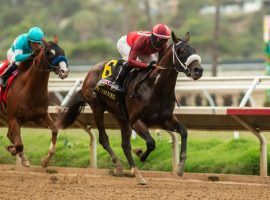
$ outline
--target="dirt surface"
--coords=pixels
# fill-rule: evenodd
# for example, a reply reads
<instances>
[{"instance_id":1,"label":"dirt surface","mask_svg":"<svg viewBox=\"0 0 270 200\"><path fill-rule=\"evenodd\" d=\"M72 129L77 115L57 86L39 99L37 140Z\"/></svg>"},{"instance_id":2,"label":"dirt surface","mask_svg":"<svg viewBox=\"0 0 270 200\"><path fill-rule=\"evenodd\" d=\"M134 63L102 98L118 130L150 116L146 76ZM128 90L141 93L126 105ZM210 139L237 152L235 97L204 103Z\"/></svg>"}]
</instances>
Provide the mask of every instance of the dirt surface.
<instances>
[{"instance_id":1,"label":"dirt surface","mask_svg":"<svg viewBox=\"0 0 270 200\"><path fill-rule=\"evenodd\" d=\"M224 182L212 182L189 180L174 178L156 178L147 177L146 179L148 184L145 186L136 185L136 179L134 178L109 176L108 174L95 172L93 173L86 173L79 171L73 171L66 170L60 173L56 170L47 171L26 171L16 170L12 168L8 169L4 169L0 168L0 200L9 200L20 199L25 200L36 199L41 200L46 199L55 200L69 199L67 200L93 199L97 200L100 199L121 200L138 199L142 200L149 199L164 199L168 200L179 199L198 199L202 200L206 199L217 200L227 199L230 200L234 199L241 200L257 200L261 199L265 200L270 199L270 184L260 184Z\"/></svg>"}]
</instances>

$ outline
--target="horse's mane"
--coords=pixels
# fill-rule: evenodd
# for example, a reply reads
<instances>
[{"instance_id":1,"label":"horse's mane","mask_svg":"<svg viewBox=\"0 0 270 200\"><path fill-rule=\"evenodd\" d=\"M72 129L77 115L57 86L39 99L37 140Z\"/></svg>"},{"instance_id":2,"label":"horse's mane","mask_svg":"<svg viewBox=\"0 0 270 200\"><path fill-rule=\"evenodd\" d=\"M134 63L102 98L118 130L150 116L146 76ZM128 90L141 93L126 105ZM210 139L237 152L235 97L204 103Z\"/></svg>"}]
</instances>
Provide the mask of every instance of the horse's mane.
<instances>
[{"instance_id":1,"label":"horse's mane","mask_svg":"<svg viewBox=\"0 0 270 200\"><path fill-rule=\"evenodd\" d=\"M33 62L32 58L31 60L23 61L25 62L20 63L19 68L19 72L22 73L28 70L32 64Z\"/></svg>"},{"instance_id":2,"label":"horse's mane","mask_svg":"<svg viewBox=\"0 0 270 200\"><path fill-rule=\"evenodd\" d=\"M164 56L165 55L167 54L168 50L172 47L173 43L171 44L165 49L161 52L159 54L158 58L158 62L157 63L161 62L160 61Z\"/></svg>"}]
</instances>

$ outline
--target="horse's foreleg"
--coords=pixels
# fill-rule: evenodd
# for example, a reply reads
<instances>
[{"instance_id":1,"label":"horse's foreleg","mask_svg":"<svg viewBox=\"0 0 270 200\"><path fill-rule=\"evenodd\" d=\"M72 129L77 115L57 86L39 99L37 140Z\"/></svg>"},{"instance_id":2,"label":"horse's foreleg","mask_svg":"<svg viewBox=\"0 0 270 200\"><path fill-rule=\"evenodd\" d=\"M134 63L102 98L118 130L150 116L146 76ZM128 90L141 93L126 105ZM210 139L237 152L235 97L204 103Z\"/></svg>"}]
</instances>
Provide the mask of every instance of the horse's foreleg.
<instances>
[{"instance_id":1,"label":"horse's foreleg","mask_svg":"<svg viewBox=\"0 0 270 200\"><path fill-rule=\"evenodd\" d=\"M177 170L177 174L181 176L183 176L185 165L185 161L187 157L186 152L187 143L187 139L188 133L186 128L182 125L180 123L174 115L169 119L165 120L161 125L160 123L160 127L166 130L168 130L174 132L180 133L181 137L181 144L180 157L180 161L179 166Z\"/></svg>"},{"instance_id":2,"label":"horse's foreleg","mask_svg":"<svg viewBox=\"0 0 270 200\"><path fill-rule=\"evenodd\" d=\"M120 125L121 129L122 145L123 150L125 155L132 170L132 173L135 174L135 175L137 179L137 183L141 185L145 185L146 183L145 179L142 176L138 169L135 165L135 163L132 156L131 149L130 139L131 135L131 129L130 125L128 121L118 119L118 121Z\"/></svg>"},{"instance_id":3,"label":"horse's foreleg","mask_svg":"<svg viewBox=\"0 0 270 200\"><path fill-rule=\"evenodd\" d=\"M53 122L49 114L47 112L47 114L43 121L42 120L42 124L50 128L51 130L52 135L51 142L48 152L47 156L45 156L42 160L41 164L43 168L47 167L51 158L54 154L56 149L56 143L57 139L58 131Z\"/></svg>"},{"instance_id":4,"label":"horse's foreleg","mask_svg":"<svg viewBox=\"0 0 270 200\"><path fill-rule=\"evenodd\" d=\"M133 128L137 133L140 137L141 137L146 141L147 149L141 156L140 154L140 159L143 163L146 160L149 155L155 148L155 141L150 134L146 125L139 119L133 124Z\"/></svg>"},{"instance_id":5,"label":"horse's foreleg","mask_svg":"<svg viewBox=\"0 0 270 200\"><path fill-rule=\"evenodd\" d=\"M114 171L115 175L120 176L124 175L123 174L123 167L120 161L116 155L115 154L110 145L109 139L104 127L104 111L102 111L95 109L92 108L94 114L94 118L99 132L99 141L100 143L107 152L108 152L112 159L112 161L115 165L115 169Z\"/></svg>"},{"instance_id":6,"label":"horse's foreleg","mask_svg":"<svg viewBox=\"0 0 270 200\"><path fill-rule=\"evenodd\" d=\"M23 151L23 145L21 137L20 128L20 126L16 118L15 118L10 121L9 126L8 134L7 135L10 140L12 144L7 147L7 149L13 156L16 155L20 161L21 165L29 168L30 164L26 156Z\"/></svg>"}]
</instances>

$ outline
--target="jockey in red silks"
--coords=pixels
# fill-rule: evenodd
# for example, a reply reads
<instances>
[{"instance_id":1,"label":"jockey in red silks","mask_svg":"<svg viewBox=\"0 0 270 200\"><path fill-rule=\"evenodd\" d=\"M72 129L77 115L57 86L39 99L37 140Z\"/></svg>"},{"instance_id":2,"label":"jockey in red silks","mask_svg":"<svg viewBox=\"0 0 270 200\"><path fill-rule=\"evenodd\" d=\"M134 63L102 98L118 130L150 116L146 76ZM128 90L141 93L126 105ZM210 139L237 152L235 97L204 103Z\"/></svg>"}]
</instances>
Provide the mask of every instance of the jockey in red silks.
<instances>
[{"instance_id":1,"label":"jockey in red silks","mask_svg":"<svg viewBox=\"0 0 270 200\"><path fill-rule=\"evenodd\" d=\"M10 48L7 52L7 59L9 62L9 66L1 76L0 79L0 85L5 86L6 82L8 78L12 73L14 71L17 69L19 64L29 59L33 59L35 56L34 52L39 50L42 46L43 44L42 40L44 37L44 33L42 29L38 27L33 27L29 29L28 33L25 33L18 36L14 41Z\"/></svg>"},{"instance_id":2,"label":"jockey in red silks","mask_svg":"<svg viewBox=\"0 0 270 200\"><path fill-rule=\"evenodd\" d=\"M119 39L117 43L117 48L122 57L126 62L122 64L118 74L111 88L119 92L123 92L123 83L124 79L132 68L144 69L148 67L153 67L157 61L157 57L153 54L161 52L167 47L167 43L170 37L170 29L164 24L158 24L153 27L152 32L148 32L138 31L131 32L124 36Z\"/></svg>"}]
</instances>

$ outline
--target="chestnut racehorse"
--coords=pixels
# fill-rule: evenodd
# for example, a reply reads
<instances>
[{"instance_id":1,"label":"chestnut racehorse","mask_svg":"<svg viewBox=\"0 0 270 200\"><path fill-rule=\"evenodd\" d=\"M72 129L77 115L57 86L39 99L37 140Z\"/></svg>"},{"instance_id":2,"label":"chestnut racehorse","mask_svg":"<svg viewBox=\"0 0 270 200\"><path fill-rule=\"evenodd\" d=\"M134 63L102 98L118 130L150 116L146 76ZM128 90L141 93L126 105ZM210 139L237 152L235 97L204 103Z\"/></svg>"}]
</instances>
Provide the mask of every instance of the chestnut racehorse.
<instances>
[{"instance_id":1,"label":"chestnut racehorse","mask_svg":"<svg viewBox=\"0 0 270 200\"><path fill-rule=\"evenodd\" d=\"M115 173L119 175L123 174L123 167L111 148L104 126L104 112L107 111L111 113L119 123L121 130L122 142L122 146L124 153L133 172L137 178L138 184L147 184L141 175L139 171L136 167L131 152L131 146L130 142L131 132L131 127L143 138L147 141L147 149L140 158L145 159L155 147L155 142L148 131L148 127L155 126L159 126L163 129L171 131L178 132L181 136L181 146L179 167L177 171L178 175L183 175L186 155L187 130L177 119L173 113L175 105L175 88L178 72L183 72L188 76L195 80L199 79L202 75L203 69L200 64L201 60L200 56L196 54L195 49L188 44L190 34L188 32L184 39L178 39L172 31L172 37L173 43L163 52L159 56L157 67L150 72L146 79L142 81L140 77L145 77L146 70L141 70L134 79L131 79L126 89L125 99L125 103L127 118L123 117L123 112L115 102L106 96L96 92L95 88L101 76L104 66L107 62L102 62L91 68L84 81L82 87L70 100L67 104L65 109L60 112L58 120L58 124L59 128L66 128L74 122L87 102L92 109L95 121L99 131L99 141L111 157L113 162L116 166ZM137 88L135 97L134 94L134 88Z\"/></svg>"},{"instance_id":2,"label":"chestnut racehorse","mask_svg":"<svg viewBox=\"0 0 270 200\"><path fill-rule=\"evenodd\" d=\"M54 38L54 42L47 42L43 39L44 46L37 54L29 68L25 69L27 62L22 64L18 69L22 69L9 88L7 95L7 101L5 111L3 108L1 113L6 113L9 126L7 136L12 144L7 147L7 149L13 156L18 154L21 159L21 164L24 166L30 166L29 162L23 151L23 144L21 136L20 127L25 123L30 122L34 122L42 126L50 128L52 133L51 145L48 152L48 155L42 159L42 166L46 167L55 150L58 131L47 111L49 102L48 87L48 83L50 72L55 72L62 80L68 76L68 67L64 52L62 48L58 46L58 40L56 36Z\"/></svg>"}]
</instances>

